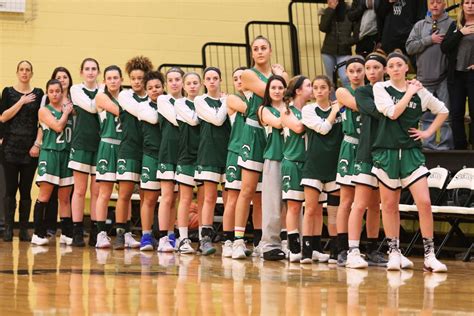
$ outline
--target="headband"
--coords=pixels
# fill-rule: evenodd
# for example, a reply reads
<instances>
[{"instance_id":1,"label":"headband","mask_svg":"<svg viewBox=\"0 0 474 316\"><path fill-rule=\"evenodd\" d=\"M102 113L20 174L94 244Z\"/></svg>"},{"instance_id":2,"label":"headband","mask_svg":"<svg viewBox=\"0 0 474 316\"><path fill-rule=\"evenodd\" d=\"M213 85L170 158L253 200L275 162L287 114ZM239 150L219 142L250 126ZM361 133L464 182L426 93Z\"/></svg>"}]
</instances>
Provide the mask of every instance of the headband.
<instances>
[{"instance_id":1,"label":"headband","mask_svg":"<svg viewBox=\"0 0 474 316\"><path fill-rule=\"evenodd\" d=\"M210 66L211 67L207 67L204 71L203 74L203 78L207 72L212 71L216 71L214 72L218 73L218 74L221 79L221 72L219 68Z\"/></svg>"},{"instance_id":2,"label":"headband","mask_svg":"<svg viewBox=\"0 0 474 316\"><path fill-rule=\"evenodd\" d=\"M375 54L371 54L367 56L365 62L366 64L369 60L373 60L381 63L385 68L387 60L382 56Z\"/></svg>"},{"instance_id":3,"label":"headband","mask_svg":"<svg viewBox=\"0 0 474 316\"><path fill-rule=\"evenodd\" d=\"M389 60L393 58L401 58L406 63L408 63L408 60L406 56L400 53L396 52L393 52L389 54L387 58L387 64Z\"/></svg>"},{"instance_id":4,"label":"headband","mask_svg":"<svg viewBox=\"0 0 474 316\"><path fill-rule=\"evenodd\" d=\"M308 78L304 76L300 76L295 83L294 90L296 90L300 88L305 80L308 79Z\"/></svg>"},{"instance_id":5,"label":"headband","mask_svg":"<svg viewBox=\"0 0 474 316\"><path fill-rule=\"evenodd\" d=\"M355 56L350 58L346 61L346 69L350 64L355 63L359 63L363 65L364 65L365 62L363 58L359 56Z\"/></svg>"}]
</instances>

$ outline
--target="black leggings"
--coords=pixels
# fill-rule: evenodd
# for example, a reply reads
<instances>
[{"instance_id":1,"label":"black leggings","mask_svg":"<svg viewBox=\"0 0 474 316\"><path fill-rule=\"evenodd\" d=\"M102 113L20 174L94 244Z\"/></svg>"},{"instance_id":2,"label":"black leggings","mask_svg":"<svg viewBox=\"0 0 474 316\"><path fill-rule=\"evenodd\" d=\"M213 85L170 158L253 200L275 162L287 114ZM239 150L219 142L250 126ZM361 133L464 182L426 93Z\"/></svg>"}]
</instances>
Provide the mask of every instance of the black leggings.
<instances>
[{"instance_id":1,"label":"black leggings","mask_svg":"<svg viewBox=\"0 0 474 316\"><path fill-rule=\"evenodd\" d=\"M450 113L455 149L461 149L459 150L467 149L468 143L468 139L466 135L464 119L466 110L466 97L468 100L469 113L471 117L471 122L469 125L469 142L474 145L474 70L465 72L455 71L454 81L449 84L450 103Z\"/></svg>"},{"instance_id":2,"label":"black leggings","mask_svg":"<svg viewBox=\"0 0 474 316\"><path fill-rule=\"evenodd\" d=\"M6 186L6 190L5 197L16 201L16 194L19 189L20 193L20 200L31 200L31 192L32 184L37 166L38 160L34 159L31 163L27 164L16 164L4 161L3 163L4 169Z\"/></svg>"}]
</instances>

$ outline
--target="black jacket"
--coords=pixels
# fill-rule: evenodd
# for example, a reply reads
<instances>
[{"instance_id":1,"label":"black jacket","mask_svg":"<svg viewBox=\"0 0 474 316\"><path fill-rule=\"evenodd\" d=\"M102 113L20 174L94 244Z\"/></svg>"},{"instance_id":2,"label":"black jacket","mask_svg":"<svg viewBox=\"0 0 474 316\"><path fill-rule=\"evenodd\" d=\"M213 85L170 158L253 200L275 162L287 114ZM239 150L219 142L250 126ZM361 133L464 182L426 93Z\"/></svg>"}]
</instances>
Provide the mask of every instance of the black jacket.
<instances>
[{"instance_id":1,"label":"black jacket","mask_svg":"<svg viewBox=\"0 0 474 316\"><path fill-rule=\"evenodd\" d=\"M352 55L351 47L358 42L359 22L353 22L349 21L347 14L350 7L344 3L341 5L346 7L337 7L336 9L326 8L322 14L319 26L320 31L326 33L321 52L322 53L332 55Z\"/></svg>"},{"instance_id":2,"label":"black jacket","mask_svg":"<svg viewBox=\"0 0 474 316\"><path fill-rule=\"evenodd\" d=\"M456 22L453 22L450 26L441 45L441 51L446 54L448 61L448 83L453 83L454 79L456 68L458 49L460 43L464 35L457 29Z\"/></svg>"}]
</instances>

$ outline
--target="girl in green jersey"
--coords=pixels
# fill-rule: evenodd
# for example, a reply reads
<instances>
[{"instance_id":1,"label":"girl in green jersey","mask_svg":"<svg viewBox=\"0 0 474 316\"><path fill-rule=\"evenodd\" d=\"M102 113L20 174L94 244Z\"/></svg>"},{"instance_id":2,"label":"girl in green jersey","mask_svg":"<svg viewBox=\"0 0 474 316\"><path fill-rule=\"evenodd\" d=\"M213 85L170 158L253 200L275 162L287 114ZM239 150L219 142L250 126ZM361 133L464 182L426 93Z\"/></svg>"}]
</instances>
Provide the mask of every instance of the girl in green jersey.
<instances>
[{"instance_id":1,"label":"girl in green jersey","mask_svg":"<svg viewBox=\"0 0 474 316\"><path fill-rule=\"evenodd\" d=\"M337 212L337 227L338 257L337 264L340 266L345 266L348 247L348 220L351 208L354 198L354 186L352 179L354 172L354 167L358 143L359 143L360 123L360 118L353 94L356 89L364 84L364 59L359 56L353 56L346 61L346 72L351 85L336 90L336 96L337 100L341 106L342 123L344 136L340 151L336 182L341 186L340 191L340 203Z\"/></svg>"},{"instance_id":2,"label":"girl in green jersey","mask_svg":"<svg viewBox=\"0 0 474 316\"><path fill-rule=\"evenodd\" d=\"M104 92L99 92L96 97L96 104L101 122L101 141L99 144L97 159L97 173L96 178L99 188L99 194L96 207L97 212L96 217L97 229L98 233L97 237L96 248L111 248L110 239L107 235L105 223L107 216L108 205L116 179L116 170L117 154L121 139L121 127L119 121L119 107L117 99L120 91L123 79L121 70L118 66L112 65L104 69L104 79L105 85Z\"/></svg>"},{"instance_id":3,"label":"girl in green jersey","mask_svg":"<svg viewBox=\"0 0 474 316\"><path fill-rule=\"evenodd\" d=\"M89 176L90 174L90 202L91 232L89 241L89 245L95 246L96 240L96 229L95 225L96 213L96 203L98 195L98 187L95 180L96 166L96 157L98 145L100 141L100 128L95 101L95 97L98 91L97 77L100 71L98 62L92 58L85 58L81 64L80 73L83 79L83 83L74 85L70 88L72 104L74 104L76 119L72 138L70 158L68 165L73 171L75 184L72 197L73 239L72 245L82 247L85 245L83 237L83 221L85 198Z\"/></svg>"},{"instance_id":4,"label":"girl in green jersey","mask_svg":"<svg viewBox=\"0 0 474 316\"><path fill-rule=\"evenodd\" d=\"M72 110L72 105L62 106L63 90L60 82L55 79L50 79L47 84L46 89L50 104L40 108L38 115L43 131L43 138L38 167L38 176L36 180L39 185L40 189L34 210L34 221L35 231L30 243L37 245L46 245L49 241L46 235L46 229L44 221L47 206L53 190L56 185L59 186L58 194L59 202L59 207L61 218L70 213L70 196L73 183L73 178L70 170L67 166L68 156L70 147L72 122L69 117Z\"/></svg>"},{"instance_id":5,"label":"girl in green jersey","mask_svg":"<svg viewBox=\"0 0 474 316\"><path fill-rule=\"evenodd\" d=\"M255 66L250 69L246 70L242 73L242 86L245 92L247 99L246 122L242 136L243 142L239 155L238 161L238 165L242 167L242 177L241 190L237 201L235 213L235 219L233 253L232 257L237 259L246 257L246 247L243 239L245 234L245 227L248 219L250 204L257 190L258 183L263 169L263 153L266 143L266 138L264 130L258 121L257 110L262 103L267 81L271 74L280 75L287 79L287 75L281 65L276 64L272 65L270 61L272 52L271 45L268 39L262 36L257 36L251 44L252 58ZM261 235L256 237L261 238Z\"/></svg>"},{"instance_id":6,"label":"girl in green jersey","mask_svg":"<svg viewBox=\"0 0 474 316\"><path fill-rule=\"evenodd\" d=\"M401 270L403 263L399 247L399 232L400 228L399 209L400 192L402 188L409 188L415 202L419 215L420 229L423 237L424 253L424 271L446 272L448 267L436 259L434 250L433 233L433 220L430 197L427 180L429 172L425 166L425 159L421 151L421 141L430 137L439 129L450 113L443 103L436 98L416 80L405 80L408 69L407 57L397 51L390 54L387 59L387 70L390 80L376 83L373 88L375 102L377 110L384 115L380 120L376 139L374 143L372 172L380 181L380 191L382 206L383 223L389 246L388 270ZM422 131L418 129L420 118L425 110L430 110L436 117L428 129Z\"/></svg>"}]
</instances>

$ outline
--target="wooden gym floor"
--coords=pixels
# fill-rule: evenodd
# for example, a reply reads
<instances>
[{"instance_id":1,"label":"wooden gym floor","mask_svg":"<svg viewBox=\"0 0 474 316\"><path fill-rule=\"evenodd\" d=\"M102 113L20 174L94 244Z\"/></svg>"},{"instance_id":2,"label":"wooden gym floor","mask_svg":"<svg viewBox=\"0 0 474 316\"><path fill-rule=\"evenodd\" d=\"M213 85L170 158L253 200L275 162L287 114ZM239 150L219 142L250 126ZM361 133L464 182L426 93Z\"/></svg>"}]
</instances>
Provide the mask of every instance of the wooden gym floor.
<instances>
[{"instance_id":1,"label":"wooden gym floor","mask_svg":"<svg viewBox=\"0 0 474 316\"><path fill-rule=\"evenodd\" d=\"M384 268L371 268L367 270L351 270L323 264L303 265L284 262L266 262L256 258L240 261L230 259L222 260L219 249L218 254L208 257L170 254L142 253L136 250L116 251L62 247L54 243L47 247L33 247L15 238L13 243L0 242L0 315L205 315L338 315L474 315L474 264L455 261L445 261L450 271L446 274L435 274L423 273L421 258L415 258L415 270L389 273Z\"/></svg>"}]
</instances>

